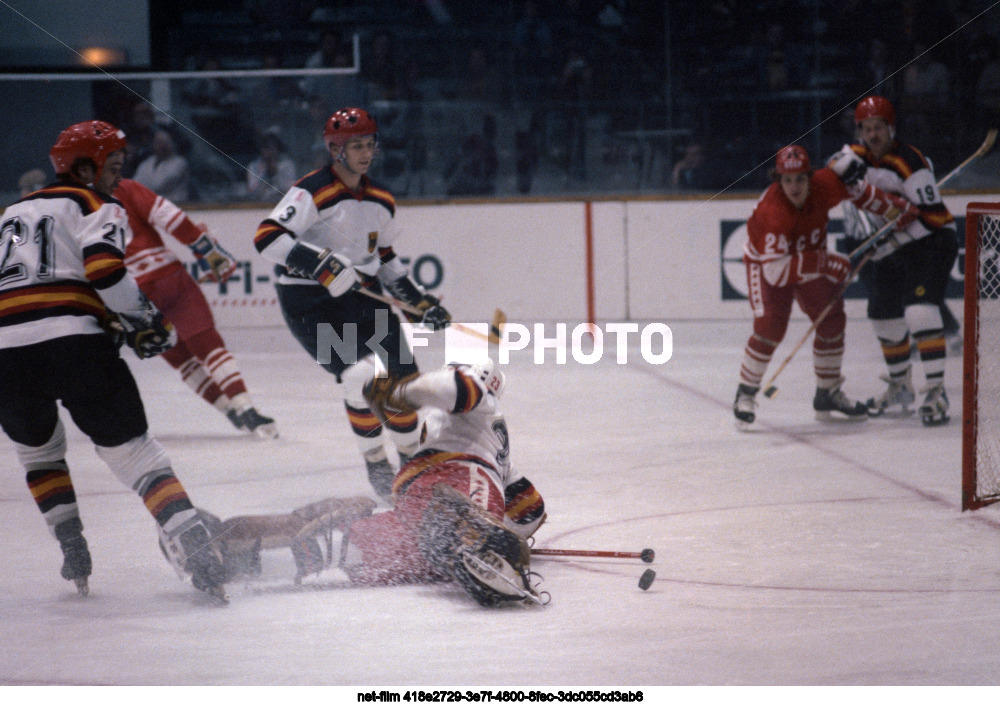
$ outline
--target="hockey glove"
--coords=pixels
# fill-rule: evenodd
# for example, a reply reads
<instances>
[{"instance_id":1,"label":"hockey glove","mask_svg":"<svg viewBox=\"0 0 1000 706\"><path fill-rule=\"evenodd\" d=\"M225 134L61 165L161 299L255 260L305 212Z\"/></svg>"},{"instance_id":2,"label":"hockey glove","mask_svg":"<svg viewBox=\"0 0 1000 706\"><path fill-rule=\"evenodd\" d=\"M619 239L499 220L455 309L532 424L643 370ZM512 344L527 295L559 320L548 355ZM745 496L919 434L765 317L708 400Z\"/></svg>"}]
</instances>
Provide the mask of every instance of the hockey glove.
<instances>
[{"instance_id":1,"label":"hockey glove","mask_svg":"<svg viewBox=\"0 0 1000 706\"><path fill-rule=\"evenodd\" d=\"M221 246L215 238L210 236L207 232L203 232L201 236L189 246L195 255L199 268L206 271L199 281L209 280L221 283L229 279L238 266L235 259L227 252Z\"/></svg>"},{"instance_id":2,"label":"hockey glove","mask_svg":"<svg viewBox=\"0 0 1000 706\"><path fill-rule=\"evenodd\" d=\"M163 317L161 312L151 307L150 311L138 316L131 314L118 313L118 321L124 331L125 343L134 350L137 356L141 359L152 357L171 349L177 342L177 333L173 325Z\"/></svg>"},{"instance_id":3,"label":"hockey glove","mask_svg":"<svg viewBox=\"0 0 1000 706\"><path fill-rule=\"evenodd\" d=\"M849 146L845 145L843 149L837 153L830 163L829 166L840 179L848 188L857 185L864 177L867 170L867 165Z\"/></svg>"},{"instance_id":4,"label":"hockey glove","mask_svg":"<svg viewBox=\"0 0 1000 706\"><path fill-rule=\"evenodd\" d=\"M425 324L435 331L445 328L451 323L451 314L441 306L438 298L424 292L419 289L408 276L404 276L386 284L386 287L392 295L411 307L417 310L417 312L406 312L407 319L412 323L421 323Z\"/></svg>"},{"instance_id":5,"label":"hockey glove","mask_svg":"<svg viewBox=\"0 0 1000 706\"><path fill-rule=\"evenodd\" d=\"M398 414L408 414L417 411L414 407L400 397L398 393L400 386L416 378L420 373L414 373L401 378L383 374L371 378L363 386L362 393L367 403L375 415L383 424Z\"/></svg>"},{"instance_id":6,"label":"hockey glove","mask_svg":"<svg viewBox=\"0 0 1000 706\"><path fill-rule=\"evenodd\" d=\"M823 252L821 260L820 271L823 276L836 284L844 283L851 269L851 264L849 259L839 254L830 252Z\"/></svg>"},{"instance_id":7,"label":"hockey glove","mask_svg":"<svg viewBox=\"0 0 1000 706\"><path fill-rule=\"evenodd\" d=\"M433 331L438 331L450 325L451 321L451 316L449 312L440 305L440 300L430 295L424 295L423 299L416 305L418 309L423 309L424 313L419 322L429 327Z\"/></svg>"},{"instance_id":8,"label":"hockey glove","mask_svg":"<svg viewBox=\"0 0 1000 706\"><path fill-rule=\"evenodd\" d=\"M321 250L314 245L297 240L286 260L287 267L292 271L315 279L328 289L332 297L339 297L358 286L359 282L358 274L349 261L333 253L328 249Z\"/></svg>"},{"instance_id":9,"label":"hockey glove","mask_svg":"<svg viewBox=\"0 0 1000 706\"><path fill-rule=\"evenodd\" d=\"M919 218L920 212L910 201L898 195L886 193L886 196L892 204L892 208L885 214L888 219L896 219L893 227L896 232L905 231L907 227Z\"/></svg>"}]
</instances>

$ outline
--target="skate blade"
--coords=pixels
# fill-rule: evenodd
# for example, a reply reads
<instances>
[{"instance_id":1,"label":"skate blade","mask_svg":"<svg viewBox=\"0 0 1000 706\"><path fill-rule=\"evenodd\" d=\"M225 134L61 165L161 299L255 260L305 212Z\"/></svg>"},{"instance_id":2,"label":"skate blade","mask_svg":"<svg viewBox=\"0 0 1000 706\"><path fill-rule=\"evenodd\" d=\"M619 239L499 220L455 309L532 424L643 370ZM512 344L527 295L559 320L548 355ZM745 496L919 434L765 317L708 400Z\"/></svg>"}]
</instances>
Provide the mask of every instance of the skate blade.
<instances>
[{"instance_id":1,"label":"skate blade","mask_svg":"<svg viewBox=\"0 0 1000 706\"><path fill-rule=\"evenodd\" d=\"M73 579L77 591L80 596L85 597L89 595L89 586L88 579L84 577Z\"/></svg>"},{"instance_id":2,"label":"skate blade","mask_svg":"<svg viewBox=\"0 0 1000 706\"><path fill-rule=\"evenodd\" d=\"M869 413L850 416L844 415L836 416L830 411L816 411L815 416L816 420L825 423L837 424L846 423L853 423L867 421L869 418Z\"/></svg>"},{"instance_id":3,"label":"skate blade","mask_svg":"<svg viewBox=\"0 0 1000 706\"><path fill-rule=\"evenodd\" d=\"M251 432L256 438L263 439L276 439L279 435L277 428L275 424L265 424L257 427Z\"/></svg>"},{"instance_id":4,"label":"skate blade","mask_svg":"<svg viewBox=\"0 0 1000 706\"><path fill-rule=\"evenodd\" d=\"M752 426L752 422L744 421L746 420L734 419L734 425L737 431L744 432L749 432Z\"/></svg>"},{"instance_id":5,"label":"skate blade","mask_svg":"<svg viewBox=\"0 0 1000 706\"><path fill-rule=\"evenodd\" d=\"M933 427L942 426L946 424L950 421L950 417L946 415L942 415L941 417L925 416L921 418L922 424L927 427Z\"/></svg>"},{"instance_id":6,"label":"skate blade","mask_svg":"<svg viewBox=\"0 0 1000 706\"><path fill-rule=\"evenodd\" d=\"M223 586L215 586L204 591L204 594L214 603L220 605L229 605L230 600L228 595Z\"/></svg>"}]
</instances>

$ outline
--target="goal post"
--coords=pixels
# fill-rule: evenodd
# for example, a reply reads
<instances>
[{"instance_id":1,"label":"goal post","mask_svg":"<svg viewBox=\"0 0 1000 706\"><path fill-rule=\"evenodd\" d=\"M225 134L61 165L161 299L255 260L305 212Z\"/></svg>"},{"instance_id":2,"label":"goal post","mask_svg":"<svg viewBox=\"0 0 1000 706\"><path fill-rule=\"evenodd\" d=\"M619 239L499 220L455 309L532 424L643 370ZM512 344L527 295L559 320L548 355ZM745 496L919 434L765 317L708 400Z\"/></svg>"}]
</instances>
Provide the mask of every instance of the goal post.
<instances>
[{"instance_id":1,"label":"goal post","mask_svg":"<svg viewBox=\"0 0 1000 706\"><path fill-rule=\"evenodd\" d=\"M962 510L975 510L1000 500L1000 203L977 202L968 204L966 215L964 316L962 463Z\"/></svg>"}]
</instances>

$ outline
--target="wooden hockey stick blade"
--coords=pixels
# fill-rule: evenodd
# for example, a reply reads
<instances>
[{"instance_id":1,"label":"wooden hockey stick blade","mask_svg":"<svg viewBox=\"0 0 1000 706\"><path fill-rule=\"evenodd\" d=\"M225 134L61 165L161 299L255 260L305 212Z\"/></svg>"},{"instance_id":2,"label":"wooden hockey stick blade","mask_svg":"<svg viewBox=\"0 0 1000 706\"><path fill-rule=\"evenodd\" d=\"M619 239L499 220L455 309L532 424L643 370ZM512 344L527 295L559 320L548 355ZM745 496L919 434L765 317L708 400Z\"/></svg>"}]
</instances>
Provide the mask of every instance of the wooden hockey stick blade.
<instances>
[{"instance_id":1,"label":"wooden hockey stick blade","mask_svg":"<svg viewBox=\"0 0 1000 706\"><path fill-rule=\"evenodd\" d=\"M534 556L557 556L603 558L617 558L640 559L646 563L651 563L655 558L655 553L653 549L649 548L644 549L639 552L623 551L583 550L544 548L532 548L530 553Z\"/></svg>"},{"instance_id":2,"label":"wooden hockey stick blade","mask_svg":"<svg viewBox=\"0 0 1000 706\"><path fill-rule=\"evenodd\" d=\"M506 314L498 308L495 311L491 321L489 330L490 342L495 343L499 343L503 337L503 330L506 324L507 320Z\"/></svg>"}]
</instances>

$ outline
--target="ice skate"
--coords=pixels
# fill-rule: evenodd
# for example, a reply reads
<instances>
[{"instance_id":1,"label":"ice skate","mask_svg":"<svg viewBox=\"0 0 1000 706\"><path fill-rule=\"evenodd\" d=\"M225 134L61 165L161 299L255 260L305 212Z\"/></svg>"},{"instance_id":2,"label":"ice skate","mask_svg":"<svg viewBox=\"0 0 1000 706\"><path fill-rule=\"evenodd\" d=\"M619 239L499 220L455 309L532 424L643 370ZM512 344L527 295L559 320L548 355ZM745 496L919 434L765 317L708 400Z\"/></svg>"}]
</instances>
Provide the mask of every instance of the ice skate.
<instances>
[{"instance_id":1,"label":"ice skate","mask_svg":"<svg viewBox=\"0 0 1000 706\"><path fill-rule=\"evenodd\" d=\"M231 409L226 412L227 417L236 428L249 432L260 439L272 439L278 437L278 431L274 419L268 417L261 414L253 406L239 412Z\"/></svg>"},{"instance_id":2,"label":"ice skate","mask_svg":"<svg viewBox=\"0 0 1000 706\"><path fill-rule=\"evenodd\" d=\"M947 414L949 407L949 401L943 383L939 382L921 391L926 394L923 402L918 409L922 423L926 426L939 426L947 423L950 418Z\"/></svg>"},{"instance_id":3,"label":"ice skate","mask_svg":"<svg viewBox=\"0 0 1000 706\"><path fill-rule=\"evenodd\" d=\"M738 387L733 407L733 412L736 419L736 427L740 430L746 430L755 420L755 413L756 401L755 396L759 388L746 385L741 383Z\"/></svg>"},{"instance_id":4,"label":"ice skate","mask_svg":"<svg viewBox=\"0 0 1000 706\"><path fill-rule=\"evenodd\" d=\"M190 577L192 585L197 589L204 592L218 602L228 604L228 598L224 586L227 577L224 563L219 546L213 541L207 528L200 518L194 518L168 536L161 529L160 544L164 554L181 576L186 575Z\"/></svg>"},{"instance_id":5,"label":"ice skate","mask_svg":"<svg viewBox=\"0 0 1000 706\"><path fill-rule=\"evenodd\" d=\"M866 404L868 415L873 416L879 416L898 404L900 408L896 416L907 416L913 413L909 405L915 401L915 392L911 380L911 370L907 370L906 374L900 377L880 376L888 385L887 389L880 395L869 399Z\"/></svg>"},{"instance_id":6,"label":"ice skate","mask_svg":"<svg viewBox=\"0 0 1000 706\"><path fill-rule=\"evenodd\" d=\"M865 421L868 417L868 412L865 404L859 401L853 401L846 396L841 389L842 378L831 389L817 388L813 402L814 411L818 420L825 421Z\"/></svg>"},{"instance_id":7,"label":"ice skate","mask_svg":"<svg viewBox=\"0 0 1000 706\"><path fill-rule=\"evenodd\" d=\"M55 533L64 557L64 562L60 572L61 576L67 580L73 581L79 594L85 597L89 592L88 578L92 569L92 562L87 543L82 534L82 524L79 518L72 518L61 523L55 527Z\"/></svg>"}]
</instances>

